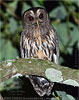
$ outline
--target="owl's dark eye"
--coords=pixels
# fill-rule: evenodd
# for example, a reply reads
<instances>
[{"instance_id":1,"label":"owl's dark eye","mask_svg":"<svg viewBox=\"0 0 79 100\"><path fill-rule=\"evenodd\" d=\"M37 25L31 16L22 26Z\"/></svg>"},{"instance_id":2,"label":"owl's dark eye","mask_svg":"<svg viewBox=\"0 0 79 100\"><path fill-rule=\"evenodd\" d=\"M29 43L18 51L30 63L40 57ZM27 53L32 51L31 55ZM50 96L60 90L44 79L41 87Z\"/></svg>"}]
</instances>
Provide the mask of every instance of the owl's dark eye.
<instances>
[{"instance_id":1,"label":"owl's dark eye","mask_svg":"<svg viewBox=\"0 0 79 100\"><path fill-rule=\"evenodd\" d=\"M31 16L29 16L29 20L32 21L35 19Z\"/></svg>"},{"instance_id":2,"label":"owl's dark eye","mask_svg":"<svg viewBox=\"0 0 79 100\"><path fill-rule=\"evenodd\" d=\"M43 17L44 17L42 13L39 15L40 20L41 19L43 19Z\"/></svg>"}]
</instances>

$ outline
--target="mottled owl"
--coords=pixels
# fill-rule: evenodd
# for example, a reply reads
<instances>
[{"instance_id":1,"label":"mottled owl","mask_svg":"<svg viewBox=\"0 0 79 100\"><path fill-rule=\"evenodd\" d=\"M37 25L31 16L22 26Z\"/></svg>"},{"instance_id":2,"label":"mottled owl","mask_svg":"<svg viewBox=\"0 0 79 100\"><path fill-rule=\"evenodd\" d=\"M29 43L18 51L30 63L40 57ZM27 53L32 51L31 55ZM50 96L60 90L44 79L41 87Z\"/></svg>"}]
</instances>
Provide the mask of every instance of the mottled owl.
<instances>
[{"instance_id":1,"label":"mottled owl","mask_svg":"<svg viewBox=\"0 0 79 100\"><path fill-rule=\"evenodd\" d=\"M22 21L23 25L23 30L21 34L20 44L21 56L23 58L33 58L46 59L52 61L57 64L58 64L59 52L59 46L57 33L53 26L52 25L47 12L44 8L38 7L33 7L35 8L31 8L27 10L24 12Z\"/></svg>"}]
</instances>

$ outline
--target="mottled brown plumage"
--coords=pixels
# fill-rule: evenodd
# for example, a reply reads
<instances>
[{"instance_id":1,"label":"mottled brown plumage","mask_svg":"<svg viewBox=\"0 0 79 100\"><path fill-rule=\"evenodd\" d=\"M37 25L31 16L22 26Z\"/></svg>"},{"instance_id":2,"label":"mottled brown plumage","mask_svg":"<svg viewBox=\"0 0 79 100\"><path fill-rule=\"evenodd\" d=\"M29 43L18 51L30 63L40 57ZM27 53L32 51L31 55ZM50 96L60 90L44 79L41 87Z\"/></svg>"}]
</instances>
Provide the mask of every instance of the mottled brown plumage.
<instances>
[{"instance_id":1,"label":"mottled brown plumage","mask_svg":"<svg viewBox=\"0 0 79 100\"><path fill-rule=\"evenodd\" d=\"M37 58L50 60L57 64L58 63L59 51L58 41L57 34L55 30L52 25L51 26L50 20L47 13L45 9L41 8L40 8L36 7L38 8L34 8L28 9L28 10L24 12L23 17L23 31L22 31L20 43L21 53L22 58Z\"/></svg>"}]
</instances>

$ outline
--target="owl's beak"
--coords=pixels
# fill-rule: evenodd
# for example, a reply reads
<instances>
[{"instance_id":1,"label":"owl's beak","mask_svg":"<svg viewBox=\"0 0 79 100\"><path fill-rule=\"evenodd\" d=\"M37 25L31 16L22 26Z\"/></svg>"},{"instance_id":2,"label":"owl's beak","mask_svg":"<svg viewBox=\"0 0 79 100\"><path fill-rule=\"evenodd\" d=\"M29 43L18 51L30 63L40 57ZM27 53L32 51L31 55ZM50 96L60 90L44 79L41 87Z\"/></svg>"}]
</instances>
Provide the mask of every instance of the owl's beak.
<instances>
[{"instance_id":1,"label":"owl's beak","mask_svg":"<svg viewBox=\"0 0 79 100\"><path fill-rule=\"evenodd\" d=\"M37 18L36 21L38 28L39 26L39 22Z\"/></svg>"}]
</instances>

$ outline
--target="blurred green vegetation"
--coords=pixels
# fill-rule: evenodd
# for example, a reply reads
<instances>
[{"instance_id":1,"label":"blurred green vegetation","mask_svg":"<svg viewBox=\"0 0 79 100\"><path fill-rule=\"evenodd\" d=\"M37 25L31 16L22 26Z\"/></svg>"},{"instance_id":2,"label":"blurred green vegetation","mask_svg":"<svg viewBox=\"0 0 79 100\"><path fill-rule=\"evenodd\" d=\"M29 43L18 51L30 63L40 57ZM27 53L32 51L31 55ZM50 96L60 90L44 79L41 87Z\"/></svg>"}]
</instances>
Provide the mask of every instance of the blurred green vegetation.
<instances>
[{"instance_id":1,"label":"blurred green vegetation","mask_svg":"<svg viewBox=\"0 0 79 100\"><path fill-rule=\"evenodd\" d=\"M0 37L0 61L11 59L15 59L16 57L20 57L20 35L22 31L22 15L24 11L31 7L45 7L48 12L51 19L51 22L52 24L55 28L58 34L59 43L60 53L60 58L59 60L60 64L64 62L66 59L61 55L68 55L73 56L73 52L74 46L79 50L78 36L79 36L78 18L79 13L78 11L79 7L78 3L79 1L73 0L68 1L68 0L55 1L37 0L29 0L24 1L20 0L12 0L8 1L4 0L0 0L1 7L0 12L0 17L1 15L0 22L0 30L1 28Z\"/></svg>"}]
</instances>

